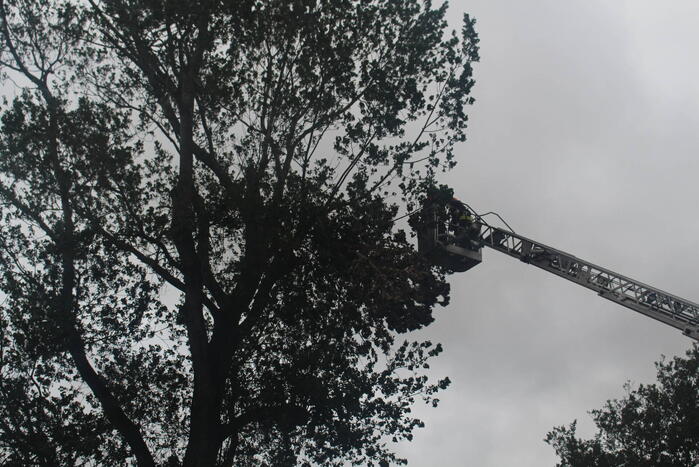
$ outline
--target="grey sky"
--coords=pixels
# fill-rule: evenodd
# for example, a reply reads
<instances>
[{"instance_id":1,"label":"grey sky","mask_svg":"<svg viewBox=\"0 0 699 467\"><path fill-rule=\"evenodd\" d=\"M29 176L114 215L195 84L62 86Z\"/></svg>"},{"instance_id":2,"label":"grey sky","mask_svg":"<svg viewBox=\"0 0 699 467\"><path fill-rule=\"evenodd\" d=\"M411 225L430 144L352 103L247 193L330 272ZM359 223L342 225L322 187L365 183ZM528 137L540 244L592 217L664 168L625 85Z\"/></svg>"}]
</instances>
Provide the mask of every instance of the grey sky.
<instances>
[{"instance_id":1,"label":"grey sky","mask_svg":"<svg viewBox=\"0 0 699 467\"><path fill-rule=\"evenodd\" d=\"M460 197L482 211L497 210L519 233L690 300L699 301L695 270L699 264L698 218L699 130L699 1L475 0L451 5L455 27L464 11L477 17L482 59L476 70L475 106L471 110L470 140L460 147L460 166L446 178ZM662 355L681 355L692 343L678 331L597 297L594 293L498 253L485 250L483 263L469 272L452 276L452 305L437 312L437 322L420 335L445 343L445 353L433 367L435 376L449 375L453 382L439 409L419 410L427 424L413 442L400 447L412 466L552 466L556 462L552 449L541 441L550 428L578 418L582 434L592 433L587 411L601 406L606 399L623 395L623 382L652 382L656 373L652 363Z\"/></svg>"}]
</instances>

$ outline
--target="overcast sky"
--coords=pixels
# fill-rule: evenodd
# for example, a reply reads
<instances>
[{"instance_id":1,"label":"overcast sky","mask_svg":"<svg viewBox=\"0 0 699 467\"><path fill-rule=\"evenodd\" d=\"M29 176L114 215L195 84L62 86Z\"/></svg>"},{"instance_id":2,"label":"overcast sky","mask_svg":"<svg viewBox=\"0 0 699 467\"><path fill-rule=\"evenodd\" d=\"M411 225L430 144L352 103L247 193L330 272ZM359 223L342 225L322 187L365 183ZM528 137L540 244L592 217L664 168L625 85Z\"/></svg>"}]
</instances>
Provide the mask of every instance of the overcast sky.
<instances>
[{"instance_id":1,"label":"overcast sky","mask_svg":"<svg viewBox=\"0 0 699 467\"><path fill-rule=\"evenodd\" d=\"M699 301L696 270L699 265L698 175L699 171L699 1L595 0L471 0L452 4L450 14L456 26L464 11L477 18L482 60L476 70L475 105L470 111L469 141L460 146L460 165L446 179L460 198L481 211L498 210L518 233L695 302ZM436 312L437 322L419 335L445 343L445 352L433 366L435 376L449 375L453 382L438 409L420 409L428 427L418 432L415 441L400 447L412 466L537 467L555 465L553 450L541 440L552 427L578 419L582 434L591 435L593 426L586 412L623 393L623 384L655 381L654 362L662 355L682 355L692 342L678 331L605 300L586 289L489 249L482 264L468 272L452 276L452 305Z\"/></svg>"}]
</instances>

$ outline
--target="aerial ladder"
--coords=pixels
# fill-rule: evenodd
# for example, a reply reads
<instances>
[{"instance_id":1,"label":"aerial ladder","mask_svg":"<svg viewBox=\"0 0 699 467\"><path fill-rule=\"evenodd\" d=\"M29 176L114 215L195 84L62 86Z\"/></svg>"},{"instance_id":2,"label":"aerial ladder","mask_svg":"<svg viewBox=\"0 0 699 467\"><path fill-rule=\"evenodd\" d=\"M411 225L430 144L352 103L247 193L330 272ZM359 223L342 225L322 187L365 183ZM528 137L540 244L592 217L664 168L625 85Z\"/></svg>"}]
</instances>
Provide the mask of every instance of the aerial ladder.
<instances>
[{"instance_id":1,"label":"aerial ladder","mask_svg":"<svg viewBox=\"0 0 699 467\"><path fill-rule=\"evenodd\" d=\"M604 298L678 329L691 338L699 341L699 305L687 300L581 259L573 255L520 235L511 230L489 225L485 220L462 203L457 201L463 213L471 218L466 226L454 227L444 206L428 199L416 216L411 217L411 223L418 233L418 250L433 263L455 272L463 272L481 263L483 245L542 269L593 291Z\"/></svg>"}]
</instances>

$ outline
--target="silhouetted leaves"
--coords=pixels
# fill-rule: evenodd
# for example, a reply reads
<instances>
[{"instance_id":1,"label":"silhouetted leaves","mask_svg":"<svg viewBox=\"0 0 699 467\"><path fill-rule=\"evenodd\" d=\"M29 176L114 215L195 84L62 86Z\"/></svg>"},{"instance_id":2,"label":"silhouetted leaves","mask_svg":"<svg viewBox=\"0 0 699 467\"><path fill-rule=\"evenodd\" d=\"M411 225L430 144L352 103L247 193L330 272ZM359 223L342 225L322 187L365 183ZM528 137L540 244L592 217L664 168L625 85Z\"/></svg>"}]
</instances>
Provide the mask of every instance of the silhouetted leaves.
<instances>
[{"instance_id":1,"label":"silhouetted leaves","mask_svg":"<svg viewBox=\"0 0 699 467\"><path fill-rule=\"evenodd\" d=\"M560 467L609 467L625 465L643 466L692 467L699 463L699 346L694 345L685 358L676 357L669 361L663 360L656 364L658 381L649 385L640 384L635 390L627 384L627 394L623 399L608 401L605 407L591 412L598 431L592 439L584 440L576 437L576 421L567 427L557 427L547 435L546 442L553 446L561 460Z\"/></svg>"},{"instance_id":2,"label":"silhouetted leaves","mask_svg":"<svg viewBox=\"0 0 699 467\"><path fill-rule=\"evenodd\" d=\"M397 340L399 335L431 324L435 305L449 302L444 274L417 254L406 233L393 226L400 208L411 210L438 173L454 166L453 144L463 140L478 40L468 16L461 35L447 33L444 7L421 1L277 1L203 2L110 0L40 2L2 0L0 65L17 91L2 110L0 135L1 265L0 462L8 464L83 465L137 462L141 465L387 465L399 462L389 443L408 438L423 423L410 413L418 400L437 406L436 393L450 383L427 379L428 360L442 352L438 344Z\"/></svg>"}]
</instances>

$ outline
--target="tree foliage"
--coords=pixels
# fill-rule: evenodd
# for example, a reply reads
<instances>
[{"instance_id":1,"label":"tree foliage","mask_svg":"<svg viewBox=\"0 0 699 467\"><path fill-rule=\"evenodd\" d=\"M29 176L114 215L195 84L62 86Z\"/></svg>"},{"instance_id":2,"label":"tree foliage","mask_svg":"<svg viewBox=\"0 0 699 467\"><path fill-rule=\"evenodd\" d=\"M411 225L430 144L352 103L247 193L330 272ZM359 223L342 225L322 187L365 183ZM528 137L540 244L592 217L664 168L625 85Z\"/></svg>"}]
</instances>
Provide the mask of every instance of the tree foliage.
<instances>
[{"instance_id":1,"label":"tree foliage","mask_svg":"<svg viewBox=\"0 0 699 467\"><path fill-rule=\"evenodd\" d=\"M633 466L693 467L699 463L699 346L695 345L684 358L676 357L669 361L663 360L656 363L658 381L654 384L640 385L634 390L627 384L627 395L620 400L609 400L603 409L592 410L591 414L598 430L593 439L585 440L576 437L576 422L566 427L556 427L546 436L546 442L553 446L561 461L558 465L562 467L600 467Z\"/></svg>"},{"instance_id":2,"label":"tree foliage","mask_svg":"<svg viewBox=\"0 0 699 467\"><path fill-rule=\"evenodd\" d=\"M0 460L6 465L242 465L384 465L397 460L389 442L408 438L423 423L411 415L411 407L421 399L436 406L435 395L449 380L430 381L425 374L429 359L442 352L439 344L398 340L399 335L431 324L433 307L449 302L445 272L426 263L394 222L401 206L410 211L439 172L454 167L454 145L464 139L478 39L467 15L460 34L448 32L445 6L414 0L265 1L79 0L0 0L0 65L10 92L0 118L0 185L1 213Z\"/></svg>"}]
</instances>

